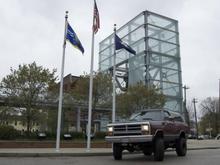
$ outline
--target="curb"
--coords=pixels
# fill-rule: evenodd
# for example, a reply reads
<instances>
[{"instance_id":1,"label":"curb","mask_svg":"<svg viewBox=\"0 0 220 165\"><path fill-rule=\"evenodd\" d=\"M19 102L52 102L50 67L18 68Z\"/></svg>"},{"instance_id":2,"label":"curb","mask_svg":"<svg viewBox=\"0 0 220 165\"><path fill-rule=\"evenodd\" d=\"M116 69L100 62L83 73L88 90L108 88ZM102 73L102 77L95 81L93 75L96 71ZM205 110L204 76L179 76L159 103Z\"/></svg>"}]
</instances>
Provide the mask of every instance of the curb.
<instances>
[{"instance_id":1,"label":"curb","mask_svg":"<svg viewBox=\"0 0 220 165\"><path fill-rule=\"evenodd\" d=\"M220 147L202 147L200 148L190 148L187 150L199 150L212 149L220 149Z\"/></svg>"},{"instance_id":2,"label":"curb","mask_svg":"<svg viewBox=\"0 0 220 165\"><path fill-rule=\"evenodd\" d=\"M112 152L91 152L86 153L0 153L0 157L80 157L97 156L111 156L112 154ZM214 149L220 149L220 147L202 147L200 148L190 148L187 150L197 150ZM171 149L172 150L167 150L166 152L176 151ZM129 154L128 152L124 154ZM139 154L137 153L139 152L135 153L133 154Z\"/></svg>"},{"instance_id":3,"label":"curb","mask_svg":"<svg viewBox=\"0 0 220 165\"><path fill-rule=\"evenodd\" d=\"M111 153L95 152L97 153L0 153L0 157L80 157L97 156L109 156L113 154Z\"/></svg>"}]
</instances>

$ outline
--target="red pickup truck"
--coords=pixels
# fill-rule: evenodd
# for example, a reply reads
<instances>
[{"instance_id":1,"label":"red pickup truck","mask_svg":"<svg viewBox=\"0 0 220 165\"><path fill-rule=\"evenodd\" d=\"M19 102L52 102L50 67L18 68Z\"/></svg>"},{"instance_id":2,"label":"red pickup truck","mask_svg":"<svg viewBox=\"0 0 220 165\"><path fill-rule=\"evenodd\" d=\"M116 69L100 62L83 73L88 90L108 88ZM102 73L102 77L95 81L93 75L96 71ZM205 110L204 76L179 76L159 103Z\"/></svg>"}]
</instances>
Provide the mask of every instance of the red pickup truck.
<instances>
[{"instance_id":1,"label":"red pickup truck","mask_svg":"<svg viewBox=\"0 0 220 165\"><path fill-rule=\"evenodd\" d=\"M173 112L162 109L148 109L132 115L128 122L120 123L112 123L107 125L107 136L105 137L106 141L113 143L113 156L115 160L122 160L122 154L123 150L127 150L130 152L138 151L142 151L146 155L150 155L153 153L155 161L162 161L164 158L164 150L168 148L175 148L178 156L185 156L187 151L187 138L189 131L189 127L184 121L183 117L178 113Z\"/></svg>"}]
</instances>

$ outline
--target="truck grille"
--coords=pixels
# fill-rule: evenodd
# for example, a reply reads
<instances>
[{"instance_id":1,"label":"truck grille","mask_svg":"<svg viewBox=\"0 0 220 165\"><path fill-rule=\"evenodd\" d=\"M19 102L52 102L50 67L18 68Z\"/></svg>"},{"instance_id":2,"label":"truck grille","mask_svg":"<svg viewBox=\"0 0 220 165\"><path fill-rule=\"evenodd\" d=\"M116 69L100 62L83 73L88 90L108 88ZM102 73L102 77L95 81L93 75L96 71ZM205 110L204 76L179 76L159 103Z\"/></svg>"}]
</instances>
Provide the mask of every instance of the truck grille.
<instances>
[{"instance_id":1,"label":"truck grille","mask_svg":"<svg viewBox=\"0 0 220 165\"><path fill-rule=\"evenodd\" d=\"M114 136L121 136L136 135L140 135L142 134L141 129L141 125L139 124L129 124L127 125L118 125L114 126L114 130L113 132Z\"/></svg>"}]
</instances>

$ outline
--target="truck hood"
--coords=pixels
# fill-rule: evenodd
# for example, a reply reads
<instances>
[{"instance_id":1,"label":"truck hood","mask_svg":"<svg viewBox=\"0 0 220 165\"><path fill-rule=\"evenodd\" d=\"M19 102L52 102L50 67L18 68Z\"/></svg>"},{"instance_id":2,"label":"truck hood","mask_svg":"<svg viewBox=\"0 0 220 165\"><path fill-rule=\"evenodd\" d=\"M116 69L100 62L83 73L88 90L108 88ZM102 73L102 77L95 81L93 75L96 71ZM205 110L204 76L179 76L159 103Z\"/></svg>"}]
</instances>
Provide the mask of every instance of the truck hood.
<instances>
[{"instance_id":1,"label":"truck hood","mask_svg":"<svg viewBox=\"0 0 220 165\"><path fill-rule=\"evenodd\" d=\"M139 122L135 121L136 122L132 121L127 121L129 122L121 122L111 123L106 126L111 126L124 125L128 125L141 124L150 124L150 121L137 121Z\"/></svg>"}]
</instances>

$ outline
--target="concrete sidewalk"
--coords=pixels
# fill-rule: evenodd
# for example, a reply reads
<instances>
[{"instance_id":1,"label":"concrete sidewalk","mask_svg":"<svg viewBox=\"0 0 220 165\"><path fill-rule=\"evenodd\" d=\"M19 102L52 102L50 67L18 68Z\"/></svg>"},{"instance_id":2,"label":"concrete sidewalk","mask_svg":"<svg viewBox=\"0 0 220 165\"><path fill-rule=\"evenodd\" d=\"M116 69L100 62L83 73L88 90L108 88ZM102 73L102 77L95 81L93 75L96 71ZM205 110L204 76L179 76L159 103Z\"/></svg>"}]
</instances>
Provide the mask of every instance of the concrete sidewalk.
<instances>
[{"instance_id":1,"label":"concrete sidewalk","mask_svg":"<svg viewBox=\"0 0 220 165\"><path fill-rule=\"evenodd\" d=\"M48 157L67 156L105 156L112 155L112 149L110 148L91 148L90 152L85 149L87 148L61 148L59 152L56 151L55 148L17 148L15 149L11 148L9 149L5 148L1 148L0 151L0 157ZM188 140L188 150L192 150L209 149L220 149L220 140Z\"/></svg>"}]
</instances>

